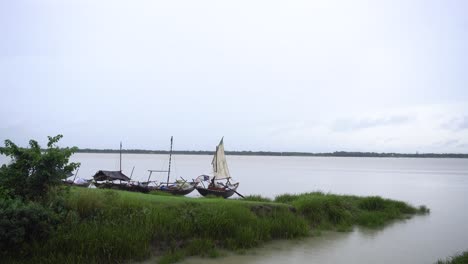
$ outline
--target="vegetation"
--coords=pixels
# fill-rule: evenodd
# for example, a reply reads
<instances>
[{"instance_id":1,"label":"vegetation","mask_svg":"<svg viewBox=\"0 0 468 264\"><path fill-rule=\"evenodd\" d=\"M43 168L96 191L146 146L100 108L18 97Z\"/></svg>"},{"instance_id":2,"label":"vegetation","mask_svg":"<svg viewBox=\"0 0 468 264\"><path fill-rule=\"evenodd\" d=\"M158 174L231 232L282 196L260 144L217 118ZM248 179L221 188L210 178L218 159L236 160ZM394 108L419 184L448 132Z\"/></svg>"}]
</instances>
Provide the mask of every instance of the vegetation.
<instances>
[{"instance_id":1,"label":"vegetation","mask_svg":"<svg viewBox=\"0 0 468 264\"><path fill-rule=\"evenodd\" d=\"M286 194L275 197L275 202L290 204L304 217L313 228L343 231L349 230L354 225L359 225L367 227L379 227L392 220L399 219L403 219L412 214L420 214L429 213L429 210L424 206L417 208L411 206L403 202L386 199L377 196L371 197L363 197L343 195L325 194L321 192L314 192L296 195Z\"/></svg>"},{"instance_id":2,"label":"vegetation","mask_svg":"<svg viewBox=\"0 0 468 264\"><path fill-rule=\"evenodd\" d=\"M296 152L282 152L260 151L226 151L227 156L228 155L257 156L305 156L328 157L384 157L407 158L468 158L468 153L388 153L366 152L353 152L339 151L324 153ZM126 149L121 152L132 154L168 154L168 151L162 150L153 150L131 149ZM214 151L201 151L177 150L172 152L173 154L186 155L213 155ZM87 153L119 153L120 150L108 149L90 149L80 149L76 152Z\"/></svg>"},{"instance_id":3,"label":"vegetation","mask_svg":"<svg viewBox=\"0 0 468 264\"><path fill-rule=\"evenodd\" d=\"M445 260L440 260L435 263L438 264L468 264L468 251L466 251L464 252L459 254L451 257Z\"/></svg>"},{"instance_id":4,"label":"vegetation","mask_svg":"<svg viewBox=\"0 0 468 264\"><path fill-rule=\"evenodd\" d=\"M273 201L269 198L263 197L259 195L248 195L243 198L243 200L248 201L266 202L271 202Z\"/></svg>"},{"instance_id":5,"label":"vegetation","mask_svg":"<svg viewBox=\"0 0 468 264\"><path fill-rule=\"evenodd\" d=\"M77 168L79 164L75 163L69 163L69 158L77 148L60 148L55 145L63 136L58 135L54 137L48 137L49 141L47 145L47 149L42 150L37 141L29 140L29 148L21 148L9 140L5 140L5 147L0 150L0 154L10 157L12 161L10 164L0 166L0 185L2 189L12 197L29 200L36 200L46 197L50 189L60 184L62 179L66 178L67 175Z\"/></svg>"},{"instance_id":6,"label":"vegetation","mask_svg":"<svg viewBox=\"0 0 468 264\"><path fill-rule=\"evenodd\" d=\"M12 158L10 164L0 166L0 255L6 254L13 249L23 253L27 245L40 242L46 240L65 214L64 197L63 188L58 187L62 179L79 165L67 162L75 149L71 148L59 149L56 144L62 136L50 137L46 149L42 150L38 143L32 139L29 143L29 148L20 148L9 140L5 140L5 147L0 150L0 153Z\"/></svg>"},{"instance_id":7,"label":"vegetation","mask_svg":"<svg viewBox=\"0 0 468 264\"><path fill-rule=\"evenodd\" d=\"M271 203L266 205L261 203L219 199L197 199L182 197L151 195L121 191L79 188L73 188L67 200L68 214L46 242L30 244L23 250L23 254L16 255L12 252L6 256L12 261L25 262L77 263L88 262L102 263L119 262L130 259L141 260L149 257L153 251L164 255L163 260L175 260L183 256L197 255L216 256L218 248L235 250L253 247L264 241L275 239L285 239L308 235L309 228L306 221L294 213L288 205Z\"/></svg>"},{"instance_id":8,"label":"vegetation","mask_svg":"<svg viewBox=\"0 0 468 264\"><path fill-rule=\"evenodd\" d=\"M52 232L47 240L41 243L25 243L20 254L10 252L3 257L13 262L28 263L38 262L45 263L65 262L70 263L88 262L93 263L121 262L128 260L142 261L153 254L161 255L160 263L172 263L188 256L197 255L209 257L219 256L219 249L241 250L259 245L260 243L274 239L287 239L305 236L315 229L348 230L354 224L370 227L381 226L390 220L403 218L408 214L418 213L419 210L404 203L375 197L342 196L318 193L278 196L275 201L263 202L238 200L193 198L135 193L122 191L79 188L72 188L66 200L67 214Z\"/></svg>"}]
</instances>

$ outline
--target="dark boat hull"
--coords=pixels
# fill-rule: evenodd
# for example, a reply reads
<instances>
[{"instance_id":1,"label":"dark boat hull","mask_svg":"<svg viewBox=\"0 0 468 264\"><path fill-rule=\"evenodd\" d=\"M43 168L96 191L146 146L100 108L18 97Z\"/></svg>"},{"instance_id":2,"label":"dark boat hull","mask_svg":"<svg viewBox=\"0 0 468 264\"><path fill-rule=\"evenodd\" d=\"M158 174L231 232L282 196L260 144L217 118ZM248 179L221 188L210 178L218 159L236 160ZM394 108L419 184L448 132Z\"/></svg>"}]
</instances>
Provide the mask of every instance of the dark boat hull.
<instances>
[{"instance_id":1,"label":"dark boat hull","mask_svg":"<svg viewBox=\"0 0 468 264\"><path fill-rule=\"evenodd\" d=\"M137 185L132 185L116 183L95 183L95 186L98 188L109 189L114 189L128 191L137 192L148 193L149 191L150 190L146 187Z\"/></svg>"},{"instance_id":2,"label":"dark boat hull","mask_svg":"<svg viewBox=\"0 0 468 264\"><path fill-rule=\"evenodd\" d=\"M197 191L203 196L212 195L220 197L227 198L231 197L236 191L237 190L231 189L227 190L223 190L209 189L201 187L196 187Z\"/></svg>"},{"instance_id":3,"label":"dark boat hull","mask_svg":"<svg viewBox=\"0 0 468 264\"><path fill-rule=\"evenodd\" d=\"M169 193L173 195L179 195L181 196L186 195L192 192L195 188L194 186L193 188L185 189L166 189L164 188L158 189L155 190L158 191Z\"/></svg>"},{"instance_id":4,"label":"dark boat hull","mask_svg":"<svg viewBox=\"0 0 468 264\"><path fill-rule=\"evenodd\" d=\"M158 191L159 191L172 194L175 195L179 195L181 196L186 195L190 193L194 190L197 185L197 183L190 183L190 187L186 188L170 187L172 186L167 187L163 185L164 186L160 186L153 189L151 190Z\"/></svg>"}]
</instances>

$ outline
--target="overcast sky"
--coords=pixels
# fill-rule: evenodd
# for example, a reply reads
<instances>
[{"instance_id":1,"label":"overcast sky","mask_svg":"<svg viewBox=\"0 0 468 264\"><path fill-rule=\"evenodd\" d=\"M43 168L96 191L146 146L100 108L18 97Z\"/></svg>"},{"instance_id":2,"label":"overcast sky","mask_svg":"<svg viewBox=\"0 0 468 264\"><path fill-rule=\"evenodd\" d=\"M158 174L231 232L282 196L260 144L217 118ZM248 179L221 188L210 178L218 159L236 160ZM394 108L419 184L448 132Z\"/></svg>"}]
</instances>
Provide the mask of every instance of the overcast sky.
<instances>
[{"instance_id":1,"label":"overcast sky","mask_svg":"<svg viewBox=\"0 0 468 264\"><path fill-rule=\"evenodd\" d=\"M332 0L282 1L266 0L200 1L33 0L0 0L0 140L10 139L24 146L31 137L44 143L47 135L64 134L62 145L95 148L117 148L122 140L125 148L168 149L170 135L175 136L175 149L212 150L223 135L227 150L297 151L317 152L338 150L392 152L447 152L468 153L468 2L444 0L336 1Z\"/></svg>"}]
</instances>

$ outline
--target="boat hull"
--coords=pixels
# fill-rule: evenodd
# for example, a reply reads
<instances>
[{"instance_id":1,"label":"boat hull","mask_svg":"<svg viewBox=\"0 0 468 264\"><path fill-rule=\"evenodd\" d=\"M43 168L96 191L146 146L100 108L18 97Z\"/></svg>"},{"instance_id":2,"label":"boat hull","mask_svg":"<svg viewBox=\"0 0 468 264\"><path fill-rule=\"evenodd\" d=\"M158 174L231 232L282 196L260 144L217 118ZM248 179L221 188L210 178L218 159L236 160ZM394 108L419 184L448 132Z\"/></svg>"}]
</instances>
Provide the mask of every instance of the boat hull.
<instances>
[{"instance_id":1,"label":"boat hull","mask_svg":"<svg viewBox=\"0 0 468 264\"><path fill-rule=\"evenodd\" d=\"M159 191L169 193L173 195L177 195L181 196L186 195L192 192L195 188L194 186L193 188L185 189L158 189L155 191Z\"/></svg>"},{"instance_id":2,"label":"boat hull","mask_svg":"<svg viewBox=\"0 0 468 264\"><path fill-rule=\"evenodd\" d=\"M149 191L150 190L146 187L138 185L132 185L116 183L95 183L95 185L97 188L108 189L112 189L128 191L137 192L148 193Z\"/></svg>"},{"instance_id":3,"label":"boat hull","mask_svg":"<svg viewBox=\"0 0 468 264\"><path fill-rule=\"evenodd\" d=\"M220 197L227 198L231 197L236 191L235 189L221 190L213 189L209 189L201 187L196 187L197 191L203 196L213 195L216 196Z\"/></svg>"},{"instance_id":4,"label":"boat hull","mask_svg":"<svg viewBox=\"0 0 468 264\"><path fill-rule=\"evenodd\" d=\"M197 185L197 183L190 183L190 187L185 188L171 187L172 186L167 187L163 185L164 186L157 187L151 190L158 191L159 191L172 194L173 195L177 195L181 196L186 195L190 193L194 190Z\"/></svg>"}]
</instances>

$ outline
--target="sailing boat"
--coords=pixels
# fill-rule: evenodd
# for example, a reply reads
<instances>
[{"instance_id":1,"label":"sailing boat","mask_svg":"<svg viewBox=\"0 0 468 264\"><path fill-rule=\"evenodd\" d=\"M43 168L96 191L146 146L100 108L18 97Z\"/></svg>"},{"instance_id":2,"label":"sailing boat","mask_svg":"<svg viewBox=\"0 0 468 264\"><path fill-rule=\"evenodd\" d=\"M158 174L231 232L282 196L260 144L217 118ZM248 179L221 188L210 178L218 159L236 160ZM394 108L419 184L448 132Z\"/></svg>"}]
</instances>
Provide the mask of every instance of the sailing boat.
<instances>
[{"instance_id":1,"label":"sailing boat","mask_svg":"<svg viewBox=\"0 0 468 264\"><path fill-rule=\"evenodd\" d=\"M151 173L149 173L148 181L146 182L148 190L152 190L165 192L170 193L174 195L184 195L188 194L194 190L198 183L199 182L189 182L182 178L171 183L170 182L171 165L172 155L173 137L171 137L171 142L169 156L169 161L168 170L166 171L147 170ZM156 186L148 186L151 182L150 180L152 172L167 172L167 180L165 183L163 182Z\"/></svg>"},{"instance_id":2,"label":"sailing boat","mask_svg":"<svg viewBox=\"0 0 468 264\"><path fill-rule=\"evenodd\" d=\"M228 167L224 150L223 137L216 148L216 150L212 162L213 172L213 176L204 175L200 175L197 179L198 181L202 182L202 186L196 187L197 191L203 196L212 195L219 196L225 198L232 196L236 191L239 185L239 182L235 183L231 183L231 178ZM207 183L209 187L205 187L205 183Z\"/></svg>"}]
</instances>

